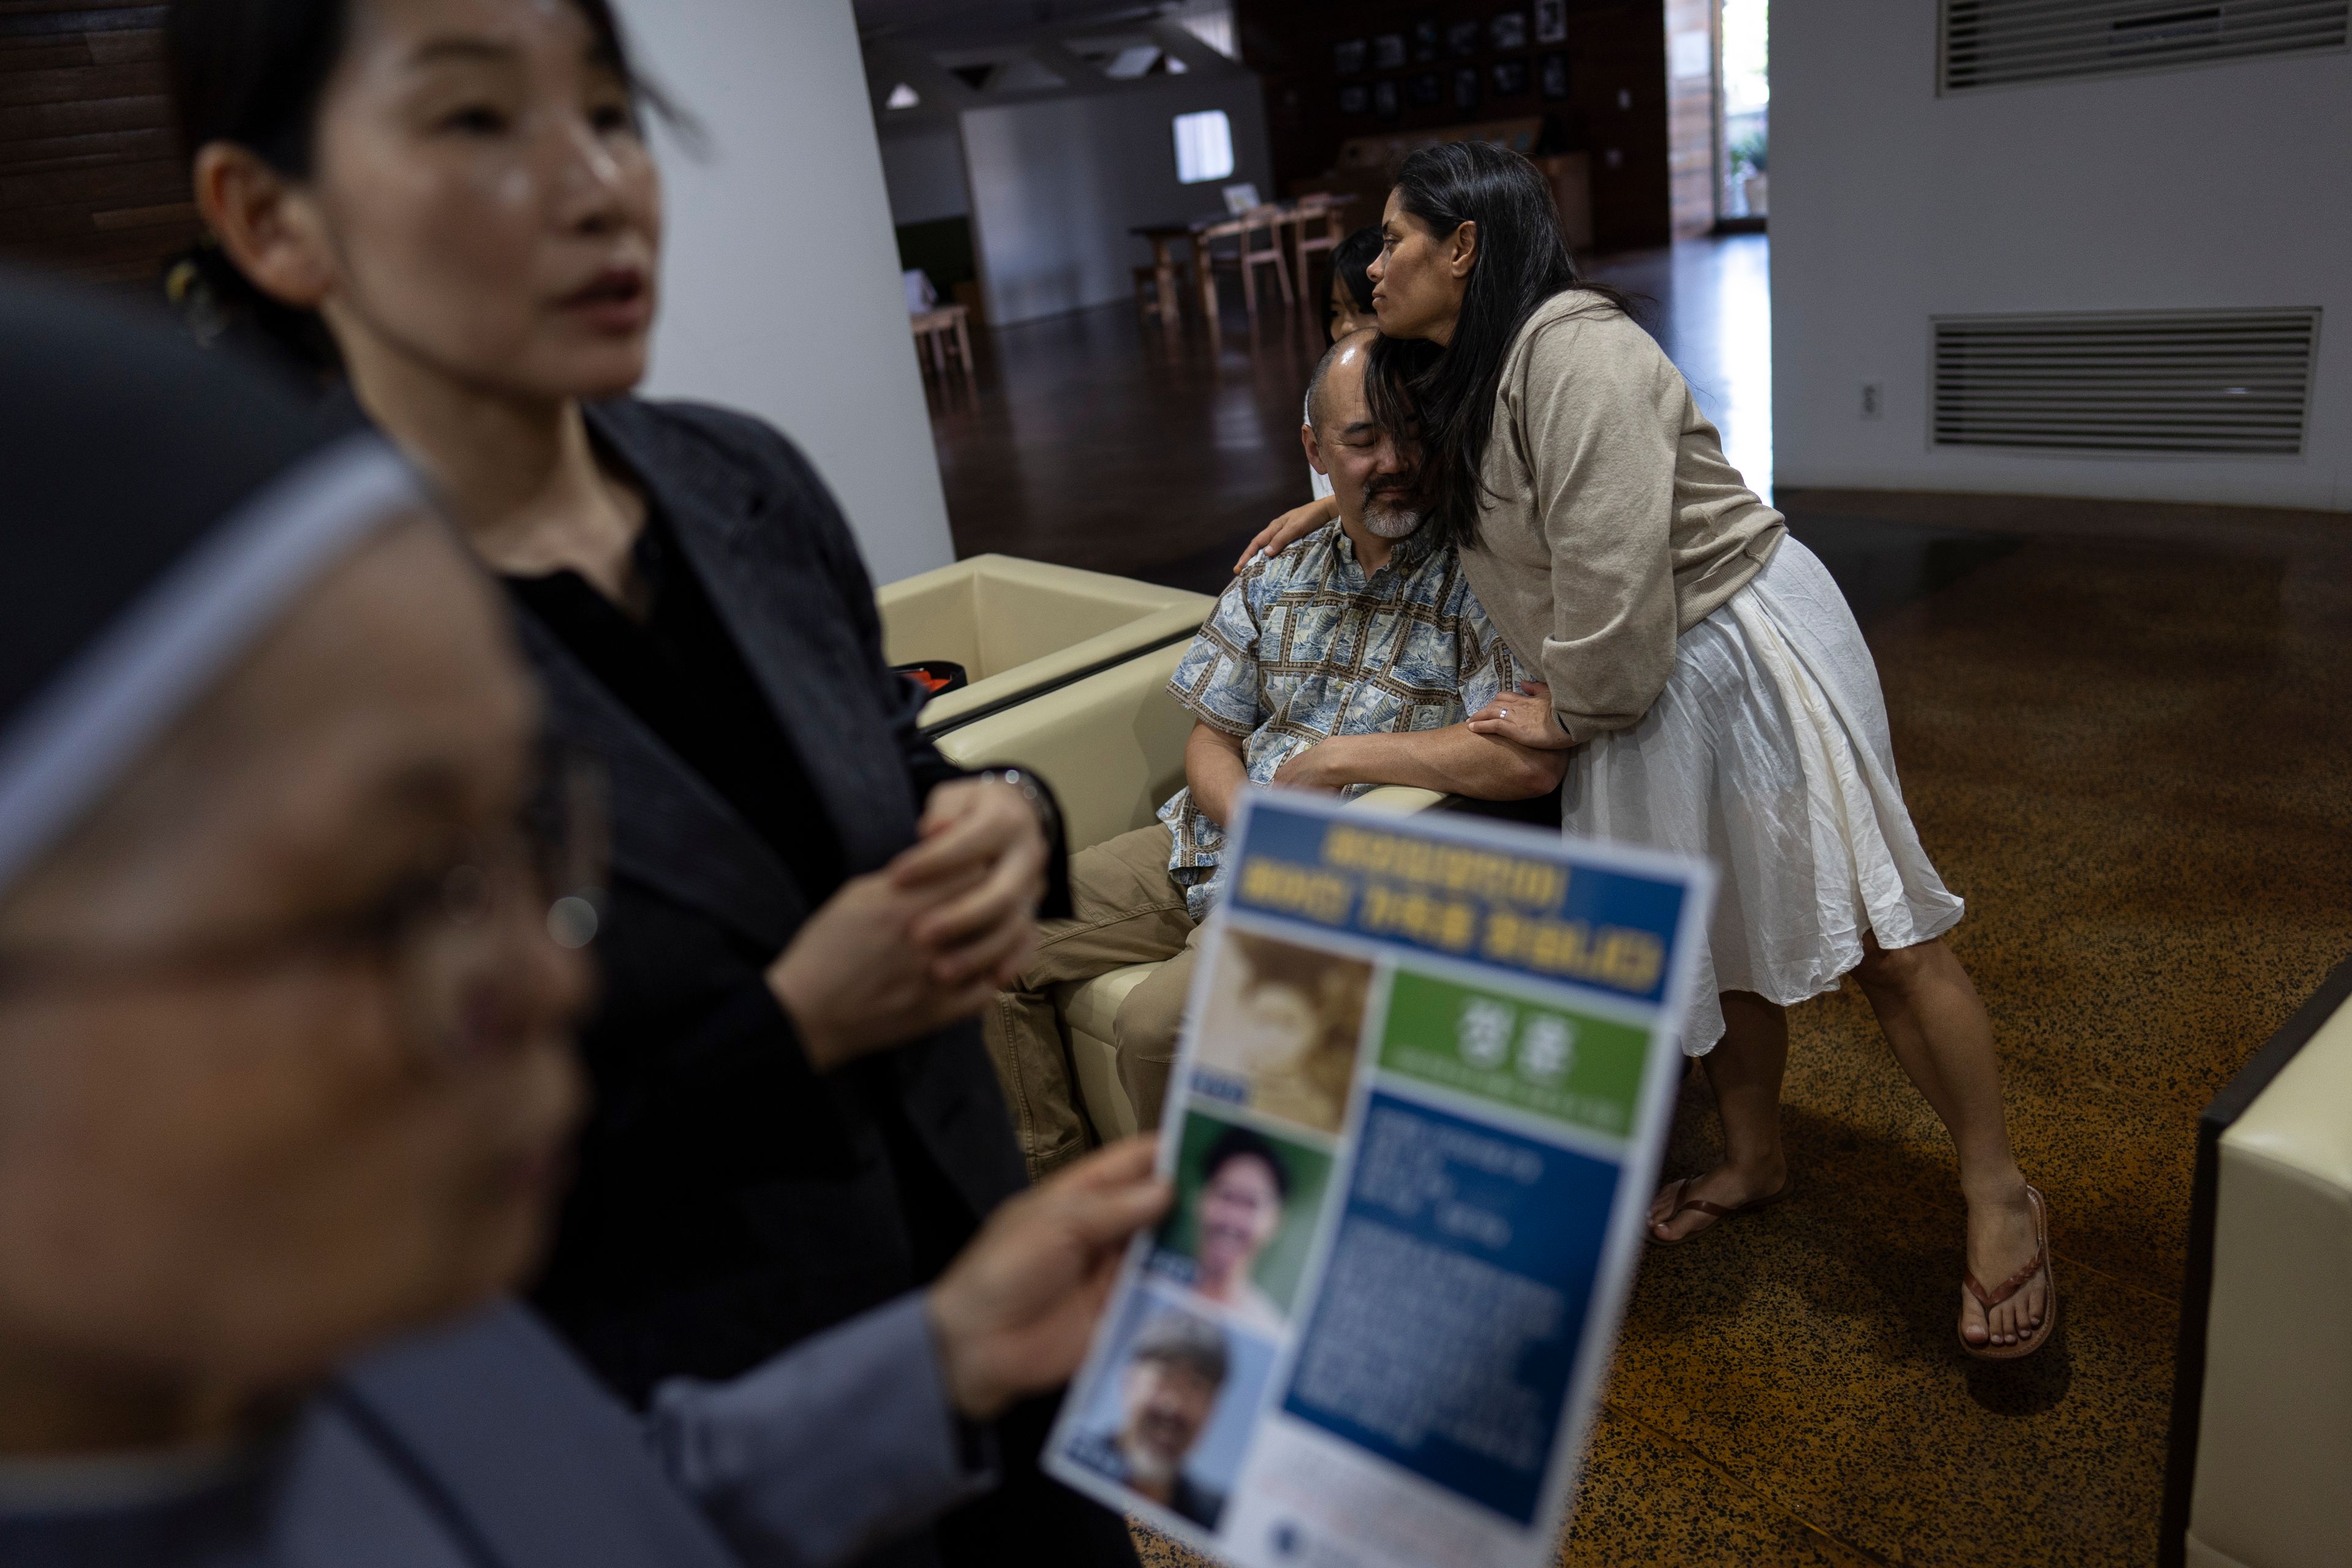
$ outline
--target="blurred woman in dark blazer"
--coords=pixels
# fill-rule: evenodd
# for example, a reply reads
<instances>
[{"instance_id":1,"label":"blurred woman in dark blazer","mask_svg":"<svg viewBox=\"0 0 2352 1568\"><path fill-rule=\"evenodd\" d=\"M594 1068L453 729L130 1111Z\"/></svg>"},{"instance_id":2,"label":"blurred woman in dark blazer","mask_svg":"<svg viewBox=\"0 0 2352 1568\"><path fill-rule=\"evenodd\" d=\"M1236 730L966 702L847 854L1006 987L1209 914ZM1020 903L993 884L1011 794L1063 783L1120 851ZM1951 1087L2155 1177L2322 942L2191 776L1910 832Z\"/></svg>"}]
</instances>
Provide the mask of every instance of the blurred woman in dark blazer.
<instances>
[{"instance_id":1,"label":"blurred woman in dark blazer","mask_svg":"<svg viewBox=\"0 0 2352 1568\"><path fill-rule=\"evenodd\" d=\"M583 1040L596 1100L541 1303L612 1384L635 1400L666 1375L726 1376L933 1276L1024 1176L1003 1104L971 1017L1024 961L1061 858L1052 798L1018 772L972 777L946 763L915 728L916 696L885 665L871 587L838 508L788 440L753 419L717 409L636 401L658 288L660 190L638 118L645 102L606 0L174 0L170 23L175 89L197 201L214 240L178 281L200 331L251 323L348 392L438 489L480 557L506 580L559 732L600 752L609 771L613 882L596 921L604 998ZM1045 1410L1025 1406L999 1426L1008 1484L888 1562L1131 1562L1124 1524L1035 1474Z\"/></svg>"}]
</instances>

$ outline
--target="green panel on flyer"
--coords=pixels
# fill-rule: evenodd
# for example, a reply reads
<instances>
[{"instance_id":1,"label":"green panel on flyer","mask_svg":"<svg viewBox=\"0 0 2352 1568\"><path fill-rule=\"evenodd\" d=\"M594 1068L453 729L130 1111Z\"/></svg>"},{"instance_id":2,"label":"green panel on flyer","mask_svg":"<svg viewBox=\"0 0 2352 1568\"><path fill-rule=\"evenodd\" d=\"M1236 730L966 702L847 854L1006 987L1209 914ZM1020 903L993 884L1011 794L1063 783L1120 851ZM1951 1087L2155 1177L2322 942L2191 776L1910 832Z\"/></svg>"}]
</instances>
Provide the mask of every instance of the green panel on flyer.
<instances>
[{"instance_id":1,"label":"green panel on flyer","mask_svg":"<svg viewBox=\"0 0 2352 1568\"><path fill-rule=\"evenodd\" d=\"M1389 1071L1610 1135L1627 1136L1632 1129L1647 1050L1647 1030L1496 992L1470 987L1401 969L1394 975L1381 1044L1381 1063Z\"/></svg>"}]
</instances>

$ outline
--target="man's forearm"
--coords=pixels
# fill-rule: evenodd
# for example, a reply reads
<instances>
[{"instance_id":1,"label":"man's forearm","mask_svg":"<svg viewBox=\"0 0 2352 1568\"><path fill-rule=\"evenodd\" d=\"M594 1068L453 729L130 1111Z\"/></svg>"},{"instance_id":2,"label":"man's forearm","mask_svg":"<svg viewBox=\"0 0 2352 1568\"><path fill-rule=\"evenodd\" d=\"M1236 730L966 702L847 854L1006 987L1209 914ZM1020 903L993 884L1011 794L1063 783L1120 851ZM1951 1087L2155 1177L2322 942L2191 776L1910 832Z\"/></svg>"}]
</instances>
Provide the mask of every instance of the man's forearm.
<instances>
[{"instance_id":1,"label":"man's forearm","mask_svg":"<svg viewBox=\"0 0 2352 1568\"><path fill-rule=\"evenodd\" d=\"M1323 742L1316 750L1337 749L1323 761L1331 784L1404 784L1484 799L1503 800L1528 798L1557 789L1564 773L1567 753L1539 752L1500 737L1480 735L1459 724L1437 730L1338 736Z\"/></svg>"},{"instance_id":2,"label":"man's forearm","mask_svg":"<svg viewBox=\"0 0 2352 1568\"><path fill-rule=\"evenodd\" d=\"M1241 742L1202 724L1198 723L1186 742L1185 760L1187 781L1195 805L1221 827L1230 823L1234 804L1248 778L1241 750Z\"/></svg>"}]
</instances>

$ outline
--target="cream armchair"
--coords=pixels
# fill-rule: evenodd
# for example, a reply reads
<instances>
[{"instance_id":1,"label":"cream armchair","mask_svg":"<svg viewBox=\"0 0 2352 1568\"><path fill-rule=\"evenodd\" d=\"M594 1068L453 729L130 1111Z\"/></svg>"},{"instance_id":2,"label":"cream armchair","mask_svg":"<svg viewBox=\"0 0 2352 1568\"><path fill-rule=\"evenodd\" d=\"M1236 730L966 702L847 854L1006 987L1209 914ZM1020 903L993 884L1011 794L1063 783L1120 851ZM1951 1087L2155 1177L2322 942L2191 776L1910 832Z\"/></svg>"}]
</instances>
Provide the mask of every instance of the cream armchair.
<instances>
[{"instance_id":1,"label":"cream armchair","mask_svg":"<svg viewBox=\"0 0 2352 1568\"><path fill-rule=\"evenodd\" d=\"M2163 1560L2196 1568L2314 1568L2352 1561L2352 963L2347 963L2205 1111L2191 1238L2190 1294L2184 1300Z\"/></svg>"},{"instance_id":2,"label":"cream armchair","mask_svg":"<svg viewBox=\"0 0 2352 1568\"><path fill-rule=\"evenodd\" d=\"M971 685L934 698L922 711L923 727L935 734L1075 682L1144 652L1184 646L1215 606L1213 596L1097 573L994 554L982 554L886 585L876 594L887 659L898 664L944 660L963 666Z\"/></svg>"}]
</instances>

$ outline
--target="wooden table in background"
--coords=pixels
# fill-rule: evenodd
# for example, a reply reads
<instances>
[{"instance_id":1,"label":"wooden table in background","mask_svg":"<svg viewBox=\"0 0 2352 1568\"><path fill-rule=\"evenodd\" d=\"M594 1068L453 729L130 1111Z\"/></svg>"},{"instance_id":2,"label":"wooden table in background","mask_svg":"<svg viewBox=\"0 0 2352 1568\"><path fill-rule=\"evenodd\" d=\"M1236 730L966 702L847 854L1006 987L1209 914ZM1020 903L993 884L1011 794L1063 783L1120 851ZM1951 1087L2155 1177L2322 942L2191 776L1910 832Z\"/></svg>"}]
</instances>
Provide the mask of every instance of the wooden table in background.
<instances>
[{"instance_id":1,"label":"wooden table in background","mask_svg":"<svg viewBox=\"0 0 2352 1568\"><path fill-rule=\"evenodd\" d=\"M1190 261L1196 270L1205 264L1205 256L1199 237L1200 224L1162 224L1135 226L1130 232L1150 243L1153 251L1158 311L1163 325L1173 325L1181 320L1181 299L1175 280L1176 260L1172 250L1180 243L1186 247Z\"/></svg>"}]
</instances>

